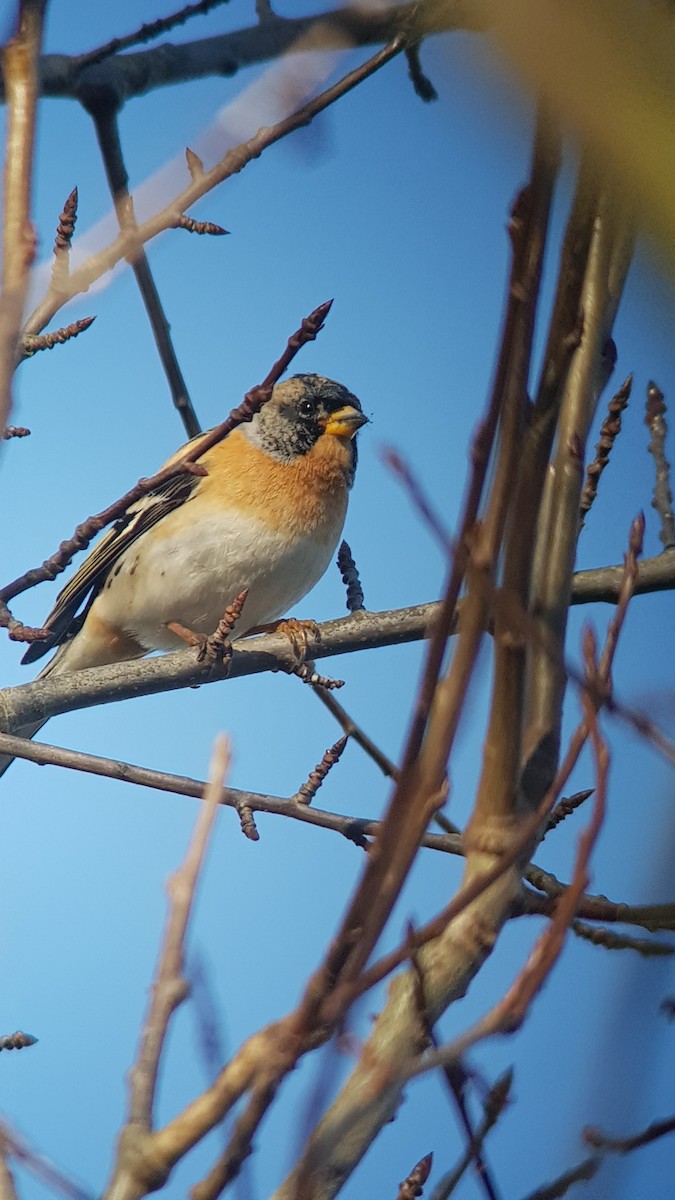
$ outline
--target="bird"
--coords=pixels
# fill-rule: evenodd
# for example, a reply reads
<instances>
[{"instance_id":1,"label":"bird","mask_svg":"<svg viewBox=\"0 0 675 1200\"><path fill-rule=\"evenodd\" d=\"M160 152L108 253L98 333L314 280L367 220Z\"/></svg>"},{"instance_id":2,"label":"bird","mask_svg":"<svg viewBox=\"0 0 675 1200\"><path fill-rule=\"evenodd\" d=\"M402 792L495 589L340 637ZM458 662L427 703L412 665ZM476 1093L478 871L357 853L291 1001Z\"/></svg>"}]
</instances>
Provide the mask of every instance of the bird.
<instances>
[{"instance_id":1,"label":"bird","mask_svg":"<svg viewBox=\"0 0 675 1200\"><path fill-rule=\"evenodd\" d=\"M341 536L357 465L357 432L368 420L357 397L340 383L319 374L297 374L275 385L270 397L257 414L195 459L206 474L177 474L132 504L95 546L60 594L44 625L50 635L31 644L21 662L32 663L55 648L55 652L40 677L139 658L153 651L171 651L185 644L178 631L181 626L200 638L213 634L227 607L244 591L248 593L235 629L237 637L279 620L314 587L329 565ZM208 430L180 448L165 465L170 465L208 436ZM43 722L12 731L32 738ZM13 761L10 756L0 756L0 775Z\"/></svg>"}]
</instances>

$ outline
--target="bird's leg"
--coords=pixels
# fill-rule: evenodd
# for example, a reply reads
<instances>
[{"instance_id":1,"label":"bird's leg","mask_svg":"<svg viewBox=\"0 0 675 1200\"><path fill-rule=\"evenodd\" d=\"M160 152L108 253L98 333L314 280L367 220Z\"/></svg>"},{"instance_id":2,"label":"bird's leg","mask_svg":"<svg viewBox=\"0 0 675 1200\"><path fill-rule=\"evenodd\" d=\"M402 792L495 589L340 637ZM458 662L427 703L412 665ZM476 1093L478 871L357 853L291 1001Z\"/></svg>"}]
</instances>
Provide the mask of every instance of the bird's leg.
<instances>
[{"instance_id":1,"label":"bird's leg","mask_svg":"<svg viewBox=\"0 0 675 1200\"><path fill-rule=\"evenodd\" d=\"M215 631L209 635L201 634L187 628L179 622L167 622L167 628L192 647L198 647L197 661L212 666L217 660L228 661L232 655L230 635L241 614L249 589L244 589L226 609Z\"/></svg>"},{"instance_id":2,"label":"bird's leg","mask_svg":"<svg viewBox=\"0 0 675 1200\"><path fill-rule=\"evenodd\" d=\"M166 628L182 640L188 647L193 648L197 647L202 648L207 639L207 635L198 633L188 628L177 621L166 622Z\"/></svg>"}]
</instances>

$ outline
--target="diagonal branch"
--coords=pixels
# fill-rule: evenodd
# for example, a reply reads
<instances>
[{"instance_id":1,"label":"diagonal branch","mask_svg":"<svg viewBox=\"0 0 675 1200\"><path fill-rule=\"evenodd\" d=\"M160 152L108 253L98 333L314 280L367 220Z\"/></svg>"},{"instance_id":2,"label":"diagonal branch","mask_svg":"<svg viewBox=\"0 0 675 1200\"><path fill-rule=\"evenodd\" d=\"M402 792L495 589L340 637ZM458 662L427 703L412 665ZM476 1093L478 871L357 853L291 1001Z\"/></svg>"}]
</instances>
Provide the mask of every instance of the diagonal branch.
<instances>
[{"instance_id":1,"label":"diagonal branch","mask_svg":"<svg viewBox=\"0 0 675 1200\"><path fill-rule=\"evenodd\" d=\"M189 185L162 209L140 225L124 228L109 246L94 254L78 268L71 272L64 290L51 288L24 325L24 333L37 333L47 324L62 305L79 293L88 290L95 281L123 260L133 261L142 246L160 233L178 226L185 211L219 184L241 171L268 148L294 131L309 124L316 116L375 73L404 50L408 40L408 34L399 32L386 46L354 70L289 115L272 125L262 127L248 140L229 150L215 166L208 170L194 170ZM90 107L95 106L95 98L88 102Z\"/></svg>"},{"instance_id":2,"label":"diagonal branch","mask_svg":"<svg viewBox=\"0 0 675 1200\"><path fill-rule=\"evenodd\" d=\"M155 342L173 401L189 438L201 433L201 426L193 406L171 337L170 328L145 251L140 246L131 259L131 265L151 326ZM121 231L127 231L133 234L137 228L132 199L128 189L128 177L121 144L117 111L108 101L90 109L106 173Z\"/></svg>"}]
</instances>

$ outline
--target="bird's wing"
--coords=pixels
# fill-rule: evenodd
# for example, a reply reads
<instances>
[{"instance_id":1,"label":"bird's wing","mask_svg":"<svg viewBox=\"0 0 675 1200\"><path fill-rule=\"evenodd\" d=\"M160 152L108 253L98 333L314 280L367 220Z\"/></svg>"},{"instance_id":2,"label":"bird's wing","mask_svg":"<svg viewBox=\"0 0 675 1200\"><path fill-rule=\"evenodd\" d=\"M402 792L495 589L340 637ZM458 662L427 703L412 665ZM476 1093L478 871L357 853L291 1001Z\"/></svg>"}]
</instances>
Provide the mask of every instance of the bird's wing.
<instances>
[{"instance_id":1,"label":"bird's wing","mask_svg":"<svg viewBox=\"0 0 675 1200\"><path fill-rule=\"evenodd\" d=\"M111 568L119 558L137 539L165 516L189 500L200 478L191 474L183 474L170 479L132 505L97 544L73 577L61 591L53 608L45 622L45 627L51 631L49 637L31 644L22 659L23 663L32 663L79 631L89 606L100 590ZM78 611L88 599L86 611L78 616Z\"/></svg>"}]
</instances>

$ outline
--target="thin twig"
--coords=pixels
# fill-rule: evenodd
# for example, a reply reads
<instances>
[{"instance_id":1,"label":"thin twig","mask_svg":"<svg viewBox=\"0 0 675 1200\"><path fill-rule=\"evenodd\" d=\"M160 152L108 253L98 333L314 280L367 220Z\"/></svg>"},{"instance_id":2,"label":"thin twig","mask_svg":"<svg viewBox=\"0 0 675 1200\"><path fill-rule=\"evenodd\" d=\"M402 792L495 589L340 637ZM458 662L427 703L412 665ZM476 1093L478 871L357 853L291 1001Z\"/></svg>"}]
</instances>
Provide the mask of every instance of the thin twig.
<instances>
[{"instance_id":1,"label":"thin twig","mask_svg":"<svg viewBox=\"0 0 675 1200\"><path fill-rule=\"evenodd\" d=\"M669 957L675 953L675 945L652 939L638 938L601 927L591 926L584 922L575 919L570 925L570 930L580 939L608 950L631 950L646 958L659 957Z\"/></svg>"},{"instance_id":2,"label":"thin twig","mask_svg":"<svg viewBox=\"0 0 675 1200\"><path fill-rule=\"evenodd\" d=\"M0 733L0 754L6 754L43 765L53 765L177 795L200 799L206 785L201 781L120 761ZM224 787L220 800L221 804L239 811L243 806L254 812L284 817L338 833L357 846L368 849L370 839L377 835L381 823L371 818L335 813L299 802L295 797L282 797ZM462 855L461 837L457 834L445 835L427 833L421 843L425 847L458 856Z\"/></svg>"},{"instance_id":3,"label":"thin twig","mask_svg":"<svg viewBox=\"0 0 675 1200\"><path fill-rule=\"evenodd\" d=\"M404 488L414 507L438 543L444 554L450 558L454 552L454 547L449 533L443 521L429 498L425 493L421 482L396 449L387 446L382 449L382 459Z\"/></svg>"},{"instance_id":4,"label":"thin twig","mask_svg":"<svg viewBox=\"0 0 675 1200\"><path fill-rule=\"evenodd\" d=\"M226 1148L214 1165L208 1175L191 1189L190 1200L217 1200L230 1182L238 1175L245 1160L252 1152L252 1139L260 1123L276 1094L276 1085L271 1082L261 1082L252 1089L248 1103L237 1120L233 1134Z\"/></svg>"},{"instance_id":5,"label":"thin twig","mask_svg":"<svg viewBox=\"0 0 675 1200\"><path fill-rule=\"evenodd\" d=\"M344 584L347 590L346 602L348 611L352 613L364 610L365 606L363 589L361 583L359 573L349 545L346 541L342 540L338 551L337 564Z\"/></svg>"},{"instance_id":6,"label":"thin twig","mask_svg":"<svg viewBox=\"0 0 675 1200\"><path fill-rule=\"evenodd\" d=\"M149 23L144 23L135 31L122 37L116 38L93 50L78 56L75 61L78 70L83 70L135 45L141 44L154 39L183 24L193 16L206 14L214 8L228 1L226 0L198 0L198 2L187 4L172 14Z\"/></svg>"},{"instance_id":7,"label":"thin twig","mask_svg":"<svg viewBox=\"0 0 675 1200\"><path fill-rule=\"evenodd\" d=\"M615 440L621 431L622 423L622 414L628 403L632 388L633 376L629 375L609 403L607 415L601 427L599 440L596 446L595 458L586 471L586 481L581 495L580 512L580 532L584 526L586 517L596 497L600 478L608 463Z\"/></svg>"},{"instance_id":8,"label":"thin twig","mask_svg":"<svg viewBox=\"0 0 675 1200\"><path fill-rule=\"evenodd\" d=\"M470 1165L480 1154L484 1142L509 1102L514 1073L510 1068L492 1086L484 1102L484 1114L469 1140L460 1160L454 1169L443 1177L436 1186L429 1200L446 1200L453 1192ZM497 1194L494 1184L490 1178L489 1189L485 1188L487 1194L496 1199ZM453 1065L449 1064L445 1069L452 1070Z\"/></svg>"},{"instance_id":9,"label":"thin twig","mask_svg":"<svg viewBox=\"0 0 675 1200\"><path fill-rule=\"evenodd\" d=\"M23 356L27 358L42 350L50 350L55 347L75 338L88 329L95 320L95 315L76 320L68 325L41 335L25 334L23 340Z\"/></svg>"},{"instance_id":10,"label":"thin twig","mask_svg":"<svg viewBox=\"0 0 675 1200\"><path fill-rule=\"evenodd\" d=\"M636 905L613 901L605 896L585 894L579 903L578 915L587 920L607 923L630 924L652 931L675 930L675 903ZM519 911L525 913L535 913L548 916L554 911L557 900L567 889L567 885L561 882L552 874L543 870L533 862L524 869L524 877L530 885L545 894L540 896L524 887L518 906Z\"/></svg>"},{"instance_id":11,"label":"thin twig","mask_svg":"<svg viewBox=\"0 0 675 1200\"><path fill-rule=\"evenodd\" d=\"M621 1138L616 1138L606 1134L597 1127L586 1127L583 1132L583 1136L586 1143L593 1148L614 1153L624 1154L657 1140L675 1131L675 1115L660 1121L654 1122L638 1133Z\"/></svg>"},{"instance_id":12,"label":"thin twig","mask_svg":"<svg viewBox=\"0 0 675 1200\"><path fill-rule=\"evenodd\" d=\"M418 97L427 103L438 99L438 94L434 86L423 70L420 59L420 48L419 43L413 43L406 51L409 78Z\"/></svg>"},{"instance_id":13,"label":"thin twig","mask_svg":"<svg viewBox=\"0 0 675 1200\"><path fill-rule=\"evenodd\" d=\"M323 688L313 687L314 692L328 710L336 718L346 735L356 742L375 763L386 777L396 779L398 775L398 767L373 741L355 721L342 705L338 702L333 693Z\"/></svg>"},{"instance_id":14,"label":"thin twig","mask_svg":"<svg viewBox=\"0 0 675 1200\"><path fill-rule=\"evenodd\" d=\"M129 259L148 317L157 349L173 402L189 438L196 436L201 429L177 356L170 333L170 326L145 252L140 244L134 247ZM129 182L123 152L115 103L101 103L91 111L100 150L121 232L133 239L137 228L133 203L128 186Z\"/></svg>"},{"instance_id":15,"label":"thin twig","mask_svg":"<svg viewBox=\"0 0 675 1200\"><path fill-rule=\"evenodd\" d=\"M199 812L192 839L183 864L169 881L169 912L149 1008L136 1061L129 1074L129 1105L128 1124L120 1142L120 1154L131 1147L123 1147L125 1134L133 1140L142 1131L149 1131L151 1127L160 1060L173 1012L186 998L188 987L184 974L185 938L199 879L220 799L230 755L228 742L223 736L215 741L209 772L209 781L204 790L204 803Z\"/></svg>"},{"instance_id":16,"label":"thin twig","mask_svg":"<svg viewBox=\"0 0 675 1200\"><path fill-rule=\"evenodd\" d=\"M666 406L663 394L654 382L650 381L647 391L646 422L651 433L651 440L648 448L654 459L656 474L652 504L658 515L661 523L660 538L666 550L675 548L675 516L673 512L673 500L670 482L670 465L666 456L666 446L667 426L665 418Z\"/></svg>"},{"instance_id":17,"label":"thin twig","mask_svg":"<svg viewBox=\"0 0 675 1200\"><path fill-rule=\"evenodd\" d=\"M124 259L132 260L144 244L163 231L175 228L178 217L219 184L241 171L268 148L294 131L309 124L316 116L374 74L404 50L407 44L407 34L398 33L390 42L361 65L289 115L273 125L260 128L249 140L231 149L211 170L193 172L190 184L160 211L141 224L125 227L110 245L92 256L69 276L67 293L51 289L25 323L24 333L39 333L67 300L91 287L92 283Z\"/></svg>"},{"instance_id":18,"label":"thin twig","mask_svg":"<svg viewBox=\"0 0 675 1200\"><path fill-rule=\"evenodd\" d=\"M569 797L564 797L558 802L548 818L546 829L546 833L550 832L554 829L564 820L580 807L592 794L593 789L587 789L578 792Z\"/></svg>"},{"instance_id":19,"label":"thin twig","mask_svg":"<svg viewBox=\"0 0 675 1200\"><path fill-rule=\"evenodd\" d=\"M311 804L323 782L331 769L339 760L347 744L349 738L345 735L331 746L327 748L321 760L312 771L307 779L300 787L297 794L298 802L307 805Z\"/></svg>"},{"instance_id":20,"label":"thin twig","mask_svg":"<svg viewBox=\"0 0 675 1200\"><path fill-rule=\"evenodd\" d=\"M0 1124L0 1137L5 1153L18 1161L26 1171L31 1174L50 1190L65 1197L69 1200L94 1200L93 1193L80 1186L62 1170L54 1165L47 1157L33 1148L24 1137L8 1124L7 1120L4 1116Z\"/></svg>"},{"instance_id":21,"label":"thin twig","mask_svg":"<svg viewBox=\"0 0 675 1200\"><path fill-rule=\"evenodd\" d=\"M53 251L54 259L52 270L51 286L58 289L67 277L69 270L69 255L77 217L78 195L78 189L75 187L66 199L63 210L59 218Z\"/></svg>"},{"instance_id":22,"label":"thin twig","mask_svg":"<svg viewBox=\"0 0 675 1200\"><path fill-rule=\"evenodd\" d=\"M259 835L251 806L240 800L236 805L236 807L240 822L241 832L247 839L255 842L259 840Z\"/></svg>"},{"instance_id":23,"label":"thin twig","mask_svg":"<svg viewBox=\"0 0 675 1200\"><path fill-rule=\"evenodd\" d=\"M576 1183L587 1181L594 1178L602 1162L601 1156L595 1155L587 1158L555 1179L551 1183L543 1185L527 1196L524 1200L561 1200Z\"/></svg>"},{"instance_id":24,"label":"thin twig","mask_svg":"<svg viewBox=\"0 0 675 1200\"><path fill-rule=\"evenodd\" d=\"M221 236L228 235L229 231L218 224L208 221L194 219L182 213L176 224L176 228L200 235Z\"/></svg>"},{"instance_id":25,"label":"thin twig","mask_svg":"<svg viewBox=\"0 0 675 1200\"><path fill-rule=\"evenodd\" d=\"M2 1134L0 1134L0 1200L20 1200L16 1188L15 1181L8 1162L8 1147Z\"/></svg>"},{"instance_id":26,"label":"thin twig","mask_svg":"<svg viewBox=\"0 0 675 1200\"><path fill-rule=\"evenodd\" d=\"M196 1037L205 1075L209 1083L214 1079L226 1057L226 1036L224 1028L224 1015L221 1002L215 991L206 955L194 948L189 952L187 975L190 992L190 1008L195 1017Z\"/></svg>"},{"instance_id":27,"label":"thin twig","mask_svg":"<svg viewBox=\"0 0 675 1200\"><path fill-rule=\"evenodd\" d=\"M396 1200L415 1200L423 1194L423 1190L429 1176L433 1162L433 1153L427 1153L414 1167L407 1177L400 1184Z\"/></svg>"},{"instance_id":28,"label":"thin twig","mask_svg":"<svg viewBox=\"0 0 675 1200\"><path fill-rule=\"evenodd\" d=\"M38 763L77 770L134 785L199 799L206 785L201 781L103 757L0 734L0 752ZM376 838L380 822L369 818L336 813L302 804L295 799L223 787L219 802L238 811L245 806L251 811L288 818L338 833L358 845L368 849L368 838ZM675 905L630 905L600 896L584 895L579 903L578 914L586 920L630 924L652 931L675 929ZM555 901L568 887L533 863L525 867L525 879L546 895L538 896L526 890L519 901L518 912L551 915ZM461 857L463 853L461 835L455 831L444 836L426 833L420 845L427 848Z\"/></svg>"}]
</instances>

